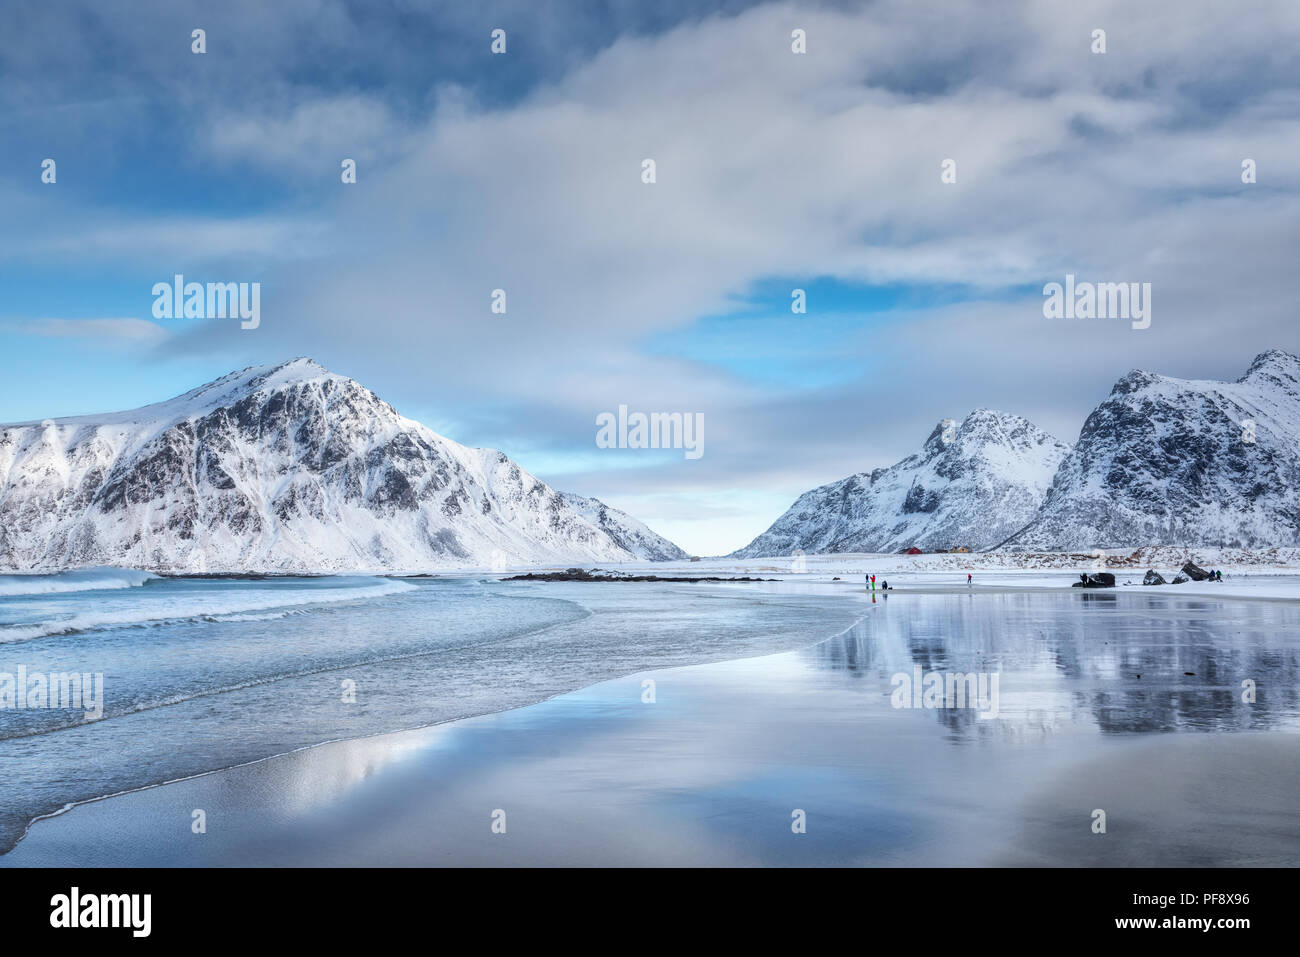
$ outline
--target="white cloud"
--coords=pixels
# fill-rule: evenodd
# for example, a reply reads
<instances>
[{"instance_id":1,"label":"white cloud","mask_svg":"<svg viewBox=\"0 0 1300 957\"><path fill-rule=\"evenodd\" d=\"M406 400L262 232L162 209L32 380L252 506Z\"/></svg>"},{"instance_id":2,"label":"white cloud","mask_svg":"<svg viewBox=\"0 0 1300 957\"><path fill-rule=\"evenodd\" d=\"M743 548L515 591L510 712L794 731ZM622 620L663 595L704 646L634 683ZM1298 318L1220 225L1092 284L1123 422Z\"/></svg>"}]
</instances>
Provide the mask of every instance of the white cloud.
<instances>
[{"instance_id":1,"label":"white cloud","mask_svg":"<svg viewBox=\"0 0 1300 957\"><path fill-rule=\"evenodd\" d=\"M82 319L40 318L17 324L17 331L31 335L64 339L74 339L122 348L158 346L170 337L170 332L153 322L136 318L100 318Z\"/></svg>"}]
</instances>

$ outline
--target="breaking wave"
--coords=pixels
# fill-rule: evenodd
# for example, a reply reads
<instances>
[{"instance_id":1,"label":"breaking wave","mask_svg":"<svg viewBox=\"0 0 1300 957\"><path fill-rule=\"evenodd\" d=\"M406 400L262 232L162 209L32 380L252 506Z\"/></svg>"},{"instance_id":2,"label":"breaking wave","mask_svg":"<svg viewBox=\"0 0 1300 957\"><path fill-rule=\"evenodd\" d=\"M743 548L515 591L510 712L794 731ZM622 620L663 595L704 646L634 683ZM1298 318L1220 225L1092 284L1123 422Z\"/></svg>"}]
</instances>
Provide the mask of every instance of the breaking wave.
<instances>
[{"instance_id":1,"label":"breaking wave","mask_svg":"<svg viewBox=\"0 0 1300 957\"><path fill-rule=\"evenodd\" d=\"M64 635L111 627L149 627L182 620L237 621L269 620L304 606L380 598L417 589L416 585L389 579L373 585L308 588L295 591L250 591L242 589L227 589L205 596L180 596L164 601L143 602L119 609L96 609L39 622L0 626L0 645L57 635ZM252 613L263 613L280 610L276 613L252 618Z\"/></svg>"},{"instance_id":2,"label":"breaking wave","mask_svg":"<svg viewBox=\"0 0 1300 957\"><path fill-rule=\"evenodd\" d=\"M99 590L120 589L143 586L149 580L156 580L159 576L140 570L110 566L95 567L60 572L53 574L22 574L0 575L0 596L13 596L51 594Z\"/></svg>"}]
</instances>

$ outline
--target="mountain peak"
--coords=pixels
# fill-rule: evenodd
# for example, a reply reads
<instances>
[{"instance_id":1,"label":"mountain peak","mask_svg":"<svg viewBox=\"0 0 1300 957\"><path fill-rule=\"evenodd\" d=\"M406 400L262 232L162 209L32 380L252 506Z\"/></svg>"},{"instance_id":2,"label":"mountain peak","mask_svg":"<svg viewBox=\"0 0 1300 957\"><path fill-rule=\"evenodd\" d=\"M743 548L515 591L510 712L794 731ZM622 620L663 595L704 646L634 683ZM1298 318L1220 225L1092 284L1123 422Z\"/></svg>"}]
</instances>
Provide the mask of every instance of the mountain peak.
<instances>
[{"instance_id":1,"label":"mountain peak","mask_svg":"<svg viewBox=\"0 0 1300 957\"><path fill-rule=\"evenodd\" d=\"M1300 380L1300 358L1279 349L1270 349L1256 356L1245 374L1237 382L1246 382L1266 377L1275 380L1285 378L1295 382Z\"/></svg>"},{"instance_id":2,"label":"mountain peak","mask_svg":"<svg viewBox=\"0 0 1300 957\"><path fill-rule=\"evenodd\" d=\"M1040 429L1022 415L981 407L973 410L962 420L945 419L940 421L925 440L924 449L928 456L954 448L973 455L989 443L1014 447L1038 445L1047 442L1059 444L1059 440Z\"/></svg>"},{"instance_id":3,"label":"mountain peak","mask_svg":"<svg viewBox=\"0 0 1300 957\"><path fill-rule=\"evenodd\" d=\"M343 381L351 381L346 377L332 372L308 357L297 357L283 362L246 370L254 374L248 379L249 385L261 387L280 387L328 379Z\"/></svg>"},{"instance_id":4,"label":"mountain peak","mask_svg":"<svg viewBox=\"0 0 1300 957\"><path fill-rule=\"evenodd\" d=\"M1112 388L1110 395L1121 395L1134 393L1159 381L1162 377L1153 373L1138 369L1133 369L1117 381Z\"/></svg>"},{"instance_id":5,"label":"mountain peak","mask_svg":"<svg viewBox=\"0 0 1300 957\"><path fill-rule=\"evenodd\" d=\"M220 377L172 399L121 415L150 415L158 419L190 417L203 414L222 405L227 405L258 391L273 391L313 381L336 380L340 382L350 382L346 377L332 373L309 358L299 357L281 362L247 367Z\"/></svg>"},{"instance_id":6,"label":"mountain peak","mask_svg":"<svg viewBox=\"0 0 1300 957\"><path fill-rule=\"evenodd\" d=\"M309 357L300 356L274 364L270 367L276 371L291 371L314 375L329 372L324 367Z\"/></svg>"},{"instance_id":7,"label":"mountain peak","mask_svg":"<svg viewBox=\"0 0 1300 957\"><path fill-rule=\"evenodd\" d=\"M246 378L246 382L258 384L272 380L279 382L301 381L325 377L344 378L333 373L309 357L296 357L291 359L266 365L249 367L233 375Z\"/></svg>"},{"instance_id":8,"label":"mountain peak","mask_svg":"<svg viewBox=\"0 0 1300 957\"><path fill-rule=\"evenodd\" d=\"M982 407L975 409L961 422L960 431L966 432L979 428L994 426L1017 428L1032 424L1021 415Z\"/></svg>"}]
</instances>

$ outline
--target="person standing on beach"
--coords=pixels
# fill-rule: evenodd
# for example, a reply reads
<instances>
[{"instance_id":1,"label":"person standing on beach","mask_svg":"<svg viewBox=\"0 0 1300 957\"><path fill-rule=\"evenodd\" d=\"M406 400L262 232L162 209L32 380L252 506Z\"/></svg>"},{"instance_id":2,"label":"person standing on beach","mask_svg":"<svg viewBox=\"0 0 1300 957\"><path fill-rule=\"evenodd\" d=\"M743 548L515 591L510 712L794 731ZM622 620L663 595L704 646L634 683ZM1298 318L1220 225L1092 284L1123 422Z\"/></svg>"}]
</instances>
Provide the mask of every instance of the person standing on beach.
<instances>
[{"instance_id":1,"label":"person standing on beach","mask_svg":"<svg viewBox=\"0 0 1300 957\"><path fill-rule=\"evenodd\" d=\"M968 572L968 586L972 586L972 577L971 573Z\"/></svg>"}]
</instances>

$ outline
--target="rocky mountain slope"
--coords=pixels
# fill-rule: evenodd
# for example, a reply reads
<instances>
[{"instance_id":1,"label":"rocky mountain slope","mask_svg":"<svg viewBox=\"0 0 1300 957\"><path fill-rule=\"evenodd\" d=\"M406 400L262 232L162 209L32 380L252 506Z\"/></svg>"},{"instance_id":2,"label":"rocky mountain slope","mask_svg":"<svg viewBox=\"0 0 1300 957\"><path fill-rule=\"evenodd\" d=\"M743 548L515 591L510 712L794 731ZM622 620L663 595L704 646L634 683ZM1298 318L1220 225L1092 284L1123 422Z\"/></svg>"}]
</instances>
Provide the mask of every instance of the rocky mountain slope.
<instances>
[{"instance_id":1,"label":"rocky mountain slope","mask_svg":"<svg viewBox=\"0 0 1300 957\"><path fill-rule=\"evenodd\" d=\"M1005 543L1009 547L1051 550L1074 548L1119 548L1138 545L1260 547L1300 545L1300 358L1274 349L1259 356L1235 383L1172 378L1133 370L1117 382L1107 399L1090 414L1070 455L1062 462L1039 514Z\"/></svg>"},{"instance_id":2,"label":"rocky mountain slope","mask_svg":"<svg viewBox=\"0 0 1300 957\"><path fill-rule=\"evenodd\" d=\"M788 556L798 548L808 554L832 552L890 552L913 546L926 550L960 547L975 549L991 547L1025 525L1036 513L1069 447L1019 416L979 408L959 423L936 425L919 452L890 467L854 475L805 493L765 532L732 557Z\"/></svg>"},{"instance_id":3,"label":"rocky mountain slope","mask_svg":"<svg viewBox=\"0 0 1300 957\"><path fill-rule=\"evenodd\" d=\"M584 497L571 493L561 493L562 499L585 520L608 535L610 539L630 553L644 560L659 561L677 561L689 558L687 553L671 542L651 530L635 518L596 499Z\"/></svg>"},{"instance_id":4,"label":"rocky mountain slope","mask_svg":"<svg viewBox=\"0 0 1300 957\"><path fill-rule=\"evenodd\" d=\"M597 501L555 491L498 451L464 447L397 413L391 406L351 379L331 373L307 358L239 371L166 402L128 412L0 426L0 569L41 570L107 564L176 572L405 570L545 562L612 562L682 556L678 548L630 517Z\"/></svg>"}]
</instances>

